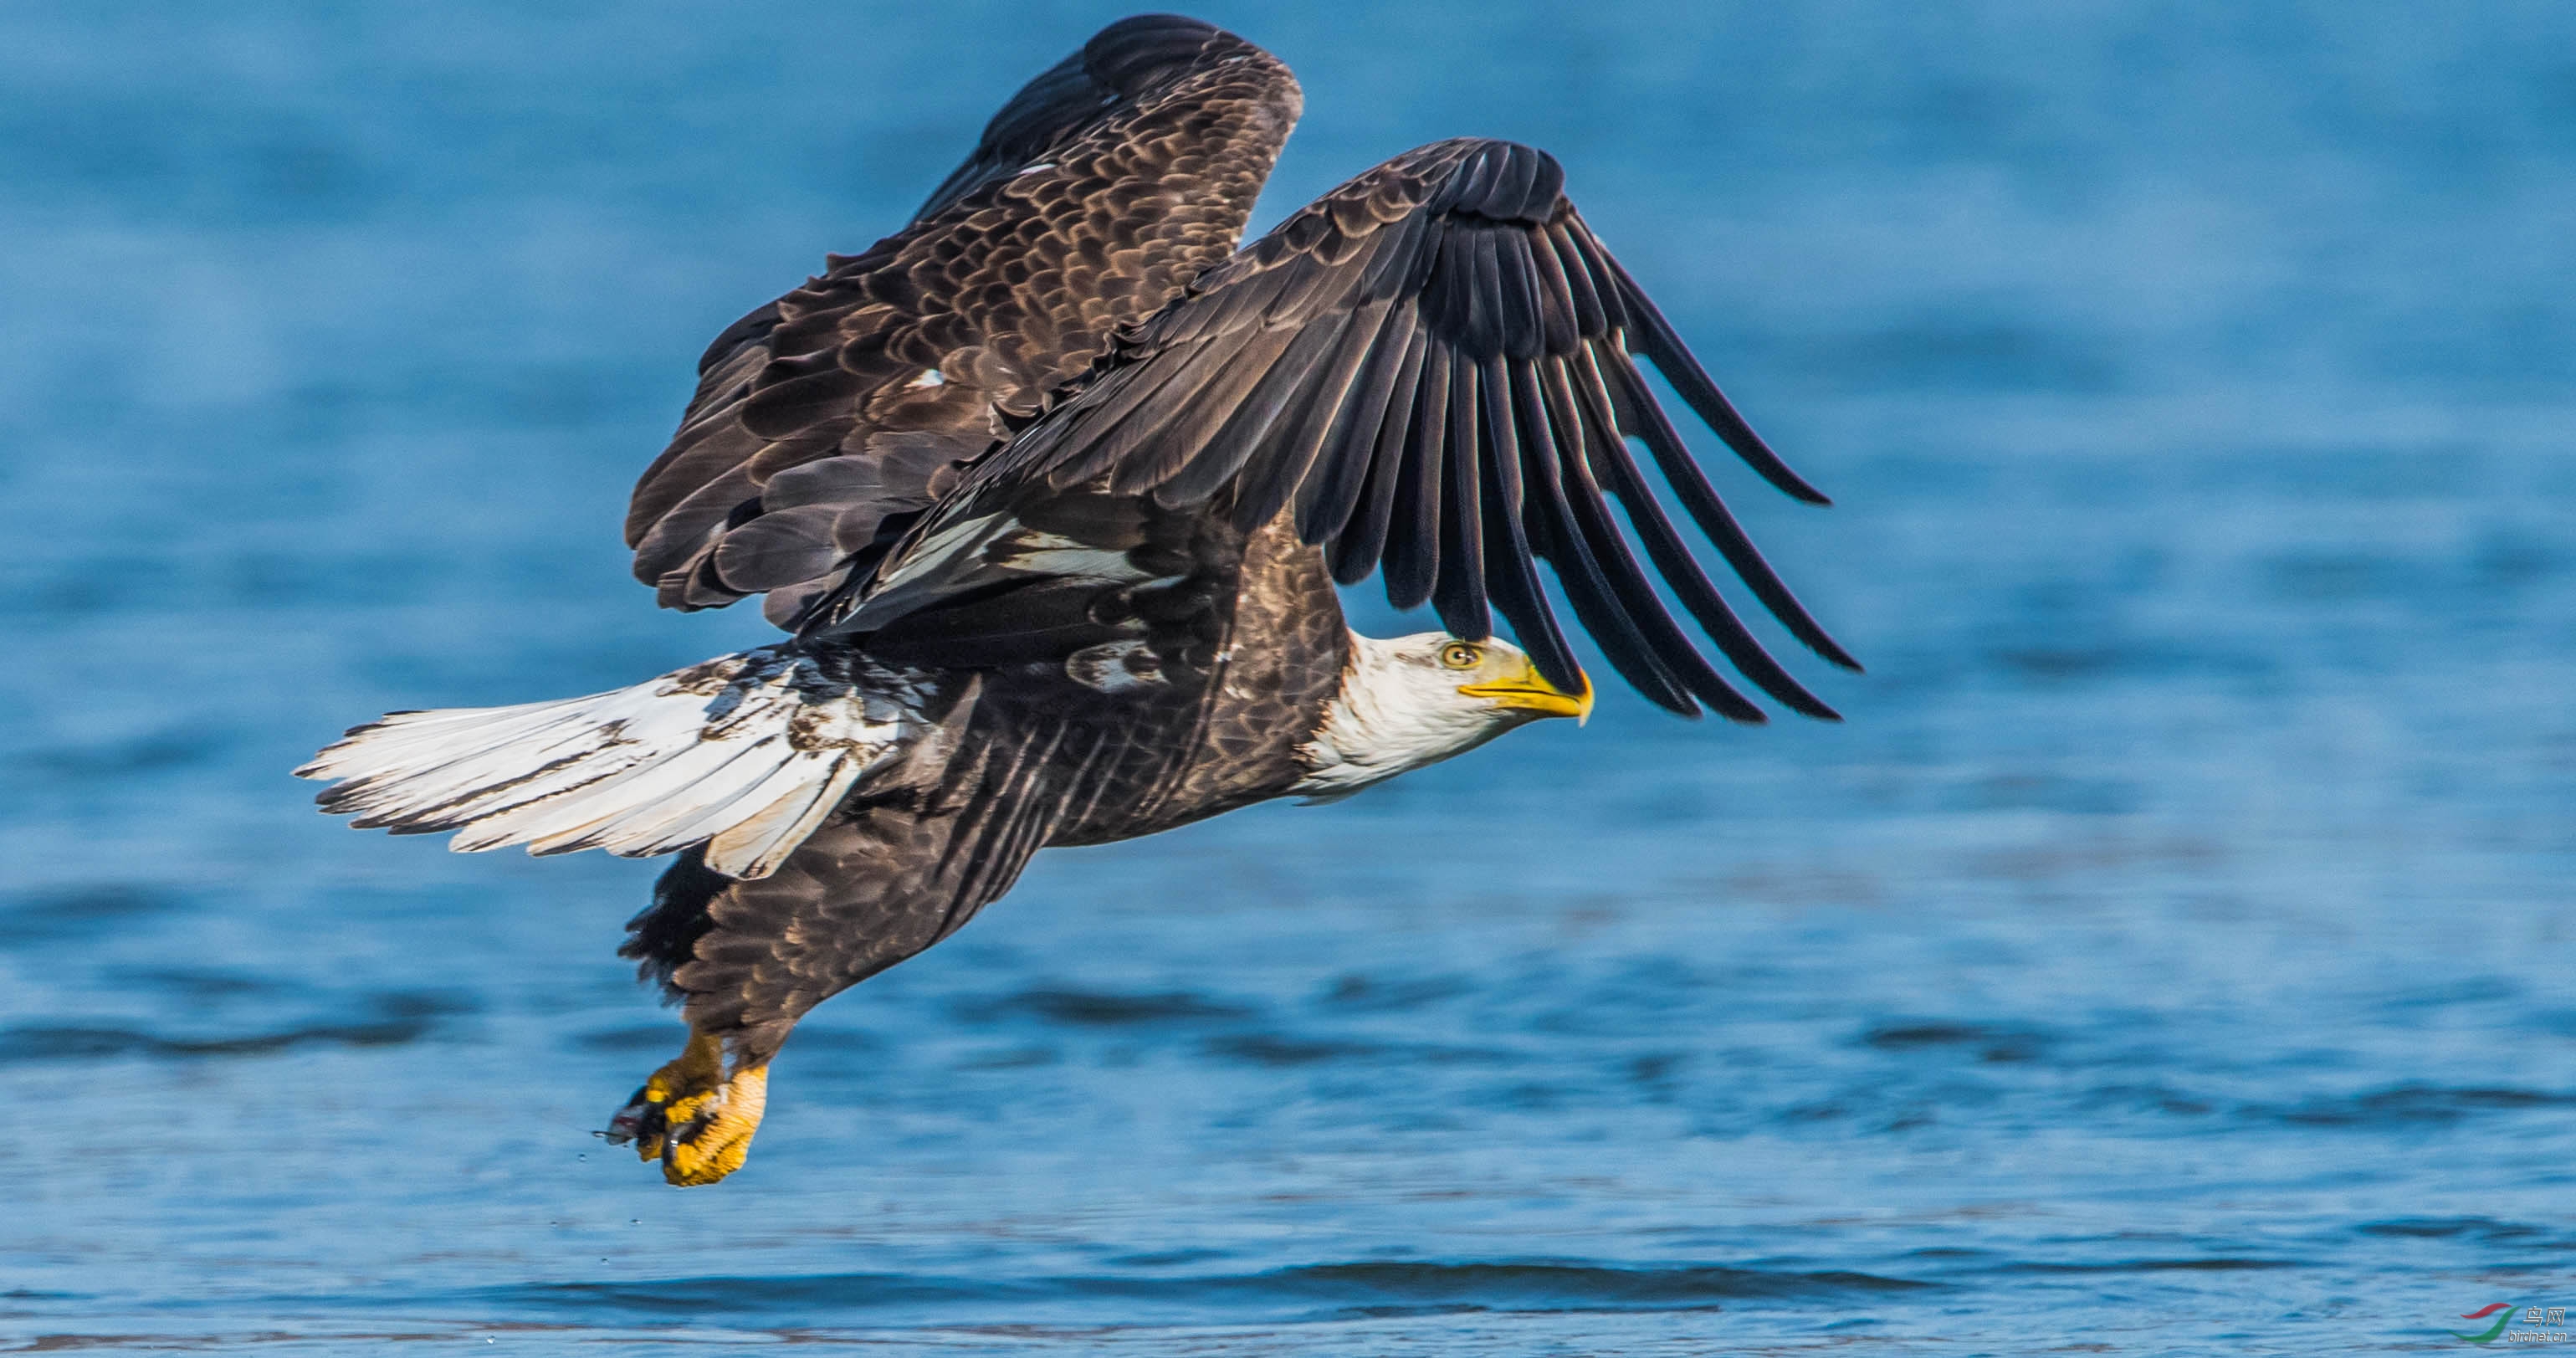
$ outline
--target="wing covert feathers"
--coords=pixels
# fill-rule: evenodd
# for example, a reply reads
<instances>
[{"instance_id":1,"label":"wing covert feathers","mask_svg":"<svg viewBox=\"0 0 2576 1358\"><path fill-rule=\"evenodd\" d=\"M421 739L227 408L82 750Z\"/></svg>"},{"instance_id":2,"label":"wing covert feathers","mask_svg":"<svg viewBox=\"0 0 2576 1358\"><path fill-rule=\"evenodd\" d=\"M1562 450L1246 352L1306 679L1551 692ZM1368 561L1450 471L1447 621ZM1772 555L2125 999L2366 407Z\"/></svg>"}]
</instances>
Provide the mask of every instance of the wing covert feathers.
<instances>
[{"instance_id":1,"label":"wing covert feathers","mask_svg":"<svg viewBox=\"0 0 2576 1358\"><path fill-rule=\"evenodd\" d=\"M1798 603L1727 510L1645 383L1636 358L1652 363L1691 409L1755 472L1795 499L1827 503L1753 432L1564 195L1562 168L1544 152L1507 142L1465 138L1416 148L1338 187L1197 280L1178 302L1121 335L1113 351L1001 454L970 471L966 489L1031 483L1061 489L1097 482L1171 506L1222 502L1246 526L1292 504L1300 539L1325 549L1335 578L1348 585L1378 571L1398 608L1430 602L1451 632L1478 638L1499 611L1552 680L1568 683L1577 668L1532 566L1549 562L1576 616L1618 672L1654 702L1688 715L1704 704L1737 721L1764 715L1712 667L1665 606L1666 590L1745 679L1795 711L1830 720L1837 715L1769 656L1705 575L1628 446L1642 443L1673 499L1762 607L1801 642L1837 666L1859 668Z\"/></svg>"},{"instance_id":2,"label":"wing covert feathers","mask_svg":"<svg viewBox=\"0 0 2576 1358\"><path fill-rule=\"evenodd\" d=\"M765 615L791 630L957 485L964 468L992 448L1007 423L1035 414L1048 392L1090 367L1120 327L1156 313L1201 272L1231 256L1265 178L1302 105L1287 68L1257 46L1196 20L1152 14L1117 22L1021 91L989 125L979 146L903 230L855 256L830 256L824 273L728 328L701 359L699 388L669 446L637 482L625 528L636 575L674 609L712 608L766 592Z\"/></svg>"},{"instance_id":3,"label":"wing covert feathers","mask_svg":"<svg viewBox=\"0 0 2576 1358\"><path fill-rule=\"evenodd\" d=\"M639 858L704 844L706 867L735 878L766 877L866 778L899 763L923 731L924 691L901 676L882 672L833 677L813 658L784 645L725 657L611 693L508 707L395 713L352 731L295 772L335 783L316 798L326 813L357 813L354 827L415 834L459 830L450 847L463 853L525 843L534 855L595 848Z\"/></svg>"}]
</instances>

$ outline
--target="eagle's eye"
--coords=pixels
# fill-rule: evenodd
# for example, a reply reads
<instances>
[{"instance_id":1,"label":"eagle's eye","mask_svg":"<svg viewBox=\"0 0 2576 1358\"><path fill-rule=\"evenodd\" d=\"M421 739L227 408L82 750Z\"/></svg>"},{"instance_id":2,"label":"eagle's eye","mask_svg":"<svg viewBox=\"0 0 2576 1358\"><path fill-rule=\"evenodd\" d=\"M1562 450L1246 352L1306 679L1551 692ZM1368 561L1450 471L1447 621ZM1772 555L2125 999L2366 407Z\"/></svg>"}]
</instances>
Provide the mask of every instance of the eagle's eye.
<instances>
[{"instance_id":1,"label":"eagle's eye","mask_svg":"<svg viewBox=\"0 0 2576 1358\"><path fill-rule=\"evenodd\" d=\"M1460 670L1473 669L1481 659L1479 648L1463 642L1452 642L1445 645L1439 653L1440 662L1446 667Z\"/></svg>"}]
</instances>

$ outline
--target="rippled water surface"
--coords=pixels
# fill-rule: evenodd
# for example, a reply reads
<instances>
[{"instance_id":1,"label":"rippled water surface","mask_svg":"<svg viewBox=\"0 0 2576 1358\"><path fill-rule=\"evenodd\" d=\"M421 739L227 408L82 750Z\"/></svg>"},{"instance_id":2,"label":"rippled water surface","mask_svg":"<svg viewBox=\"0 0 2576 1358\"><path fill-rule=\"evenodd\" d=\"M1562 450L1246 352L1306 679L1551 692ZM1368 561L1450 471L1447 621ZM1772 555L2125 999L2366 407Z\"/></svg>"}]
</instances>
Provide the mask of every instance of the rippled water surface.
<instances>
[{"instance_id":1,"label":"rippled water surface","mask_svg":"<svg viewBox=\"0 0 2576 1358\"><path fill-rule=\"evenodd\" d=\"M1841 503L1806 511L1715 465L1758 535L1872 673L1816 678L1848 724L1681 725L1626 696L1334 808L1262 808L1142 843L1053 854L960 937L819 1010L786 1050L751 1167L719 1188L678 1192L590 1135L678 1033L611 953L651 864L450 854L328 823L283 771L343 725L387 708L516 701L614 686L759 638L755 616L656 614L615 541L625 488L666 434L707 336L906 212L1008 90L1114 12L1090 7L599 6L88 3L0 10L0 602L9 636L0 813L0 1052L11 1113L0 1238L0 1339L30 1346L348 1351L398 1337L493 1350L609 1352L801 1342L960 1353L2318 1352L2445 1347L2481 1306L2576 1304L2576 525L2575 12L2562 4L2064 3L1521 5L1212 12L1296 65L1310 109L1263 219L1401 147L1475 130L1555 149L1584 208L1769 436Z\"/></svg>"}]
</instances>

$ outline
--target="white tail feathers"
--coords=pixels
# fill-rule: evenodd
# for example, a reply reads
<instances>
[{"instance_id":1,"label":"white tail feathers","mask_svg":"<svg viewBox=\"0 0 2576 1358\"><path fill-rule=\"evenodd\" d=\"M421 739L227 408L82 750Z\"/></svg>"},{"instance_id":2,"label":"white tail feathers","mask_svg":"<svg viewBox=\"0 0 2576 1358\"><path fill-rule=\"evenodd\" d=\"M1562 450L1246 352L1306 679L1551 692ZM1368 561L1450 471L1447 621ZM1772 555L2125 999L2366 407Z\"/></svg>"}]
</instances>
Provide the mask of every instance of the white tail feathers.
<instances>
[{"instance_id":1,"label":"white tail feathers","mask_svg":"<svg viewBox=\"0 0 2576 1358\"><path fill-rule=\"evenodd\" d=\"M915 706L921 696L889 674L883 687L825 677L811 656L777 645L715 660L628 688L584 697L507 707L396 713L352 730L296 773L336 783L317 799L327 813L360 813L353 826L414 833L460 830L450 847L468 853L524 842L535 855L599 848L624 856L653 856L704 843L707 867L735 878L766 877L836 808L859 780L895 761L921 726Z\"/></svg>"}]
</instances>

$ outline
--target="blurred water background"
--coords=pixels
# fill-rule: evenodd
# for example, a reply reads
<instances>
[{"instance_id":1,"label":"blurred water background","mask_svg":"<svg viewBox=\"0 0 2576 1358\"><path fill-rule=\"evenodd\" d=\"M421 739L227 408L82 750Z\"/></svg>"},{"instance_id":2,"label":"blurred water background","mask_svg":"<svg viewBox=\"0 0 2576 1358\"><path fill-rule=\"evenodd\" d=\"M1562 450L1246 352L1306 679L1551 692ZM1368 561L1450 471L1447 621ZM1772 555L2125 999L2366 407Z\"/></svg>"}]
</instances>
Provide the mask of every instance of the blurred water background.
<instances>
[{"instance_id":1,"label":"blurred water background","mask_svg":"<svg viewBox=\"0 0 2576 1358\"><path fill-rule=\"evenodd\" d=\"M608 688L764 637L753 614L662 615L627 577L616 525L716 329L901 220L1012 88L1121 11L1100 5L19 3L0 15L0 607L8 632L0 819L0 1056L12 1112L0 1237L0 1338L29 1346L342 1352L392 1339L585 1354L797 1341L936 1353L2284 1352L2451 1348L2480 1306L2576 1304L2576 458L2576 10L2560 1L1925 0L1921 3L1203 5L1295 66L1309 105L1259 223L1405 146L1464 132L1523 138L1562 156L1577 200L1768 437L1841 504L1791 506L1707 444L1719 482L1869 676L1806 667L1849 724L1681 725L1618 692L1587 730L1558 722L1339 807L1260 809L1138 844L1054 854L957 939L820 1010L789 1046L749 1170L684 1194L589 1136L678 1033L611 952L653 864L450 854L323 820L284 771L342 726L388 708L508 702Z\"/></svg>"}]
</instances>

